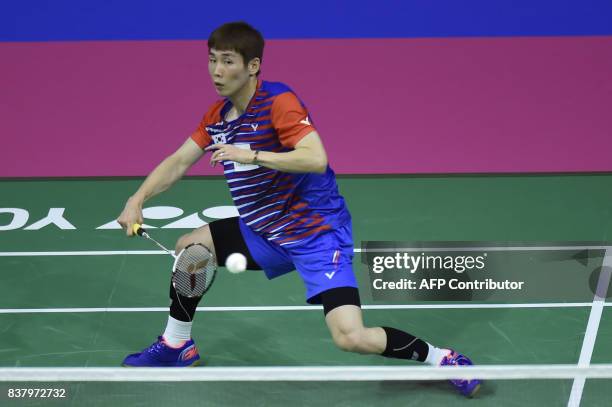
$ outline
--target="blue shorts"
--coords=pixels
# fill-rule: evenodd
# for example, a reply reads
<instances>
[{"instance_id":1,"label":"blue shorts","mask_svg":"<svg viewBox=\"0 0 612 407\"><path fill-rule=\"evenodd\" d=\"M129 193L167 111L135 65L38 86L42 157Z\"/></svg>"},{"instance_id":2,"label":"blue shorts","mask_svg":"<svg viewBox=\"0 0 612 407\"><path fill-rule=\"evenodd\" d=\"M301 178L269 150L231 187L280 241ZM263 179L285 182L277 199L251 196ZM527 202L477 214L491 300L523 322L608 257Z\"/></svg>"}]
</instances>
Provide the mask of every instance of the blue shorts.
<instances>
[{"instance_id":1,"label":"blue shorts","mask_svg":"<svg viewBox=\"0 0 612 407\"><path fill-rule=\"evenodd\" d=\"M327 231L303 242L282 246L267 240L256 233L239 218L239 224L242 235L253 258L263 269L269 280L292 271L297 270L305 285L307 302L313 304L321 304L319 293L339 287L351 287L358 288L356 279L352 267L353 251L352 228L350 224Z\"/></svg>"}]
</instances>

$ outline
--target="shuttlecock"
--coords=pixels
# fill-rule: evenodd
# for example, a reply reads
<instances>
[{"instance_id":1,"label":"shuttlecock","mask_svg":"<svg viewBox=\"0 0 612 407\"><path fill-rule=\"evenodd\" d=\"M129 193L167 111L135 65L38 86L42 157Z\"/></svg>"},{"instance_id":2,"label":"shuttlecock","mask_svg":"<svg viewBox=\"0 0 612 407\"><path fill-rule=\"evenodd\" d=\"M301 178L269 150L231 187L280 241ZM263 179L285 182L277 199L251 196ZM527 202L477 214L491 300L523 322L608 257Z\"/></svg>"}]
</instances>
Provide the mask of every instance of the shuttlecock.
<instances>
[{"instance_id":1,"label":"shuttlecock","mask_svg":"<svg viewBox=\"0 0 612 407\"><path fill-rule=\"evenodd\" d=\"M243 254L239 253L232 253L226 258L225 266L229 272L234 273L240 273L246 270L247 263L247 259Z\"/></svg>"}]
</instances>

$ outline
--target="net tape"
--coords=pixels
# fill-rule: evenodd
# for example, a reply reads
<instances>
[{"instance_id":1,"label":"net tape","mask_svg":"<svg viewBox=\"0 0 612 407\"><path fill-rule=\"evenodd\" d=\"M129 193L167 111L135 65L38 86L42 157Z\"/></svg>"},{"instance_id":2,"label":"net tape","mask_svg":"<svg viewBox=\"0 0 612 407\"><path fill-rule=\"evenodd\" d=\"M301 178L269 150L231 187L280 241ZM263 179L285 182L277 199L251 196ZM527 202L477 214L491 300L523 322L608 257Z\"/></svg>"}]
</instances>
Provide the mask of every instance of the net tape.
<instances>
[{"instance_id":1,"label":"net tape","mask_svg":"<svg viewBox=\"0 0 612 407\"><path fill-rule=\"evenodd\" d=\"M476 378L484 380L577 379L597 378L602 379L612 379L612 364L594 364L586 366L554 364L552 365L496 365L432 367L357 366L345 367L316 366L308 367L209 367L189 369L177 368L142 368L136 369L114 368L0 368L0 382L94 382L137 381L156 382L192 381L352 381L423 380L471 379Z\"/></svg>"}]
</instances>

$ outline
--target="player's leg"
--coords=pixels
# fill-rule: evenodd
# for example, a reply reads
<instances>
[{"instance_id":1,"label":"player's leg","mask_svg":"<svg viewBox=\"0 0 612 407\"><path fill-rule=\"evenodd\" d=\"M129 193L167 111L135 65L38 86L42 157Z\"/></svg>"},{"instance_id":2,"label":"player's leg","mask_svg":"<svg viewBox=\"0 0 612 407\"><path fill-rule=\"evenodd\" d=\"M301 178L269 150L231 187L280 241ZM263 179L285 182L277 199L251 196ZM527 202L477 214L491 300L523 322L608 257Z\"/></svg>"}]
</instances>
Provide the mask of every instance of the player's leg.
<instances>
[{"instance_id":1,"label":"player's leg","mask_svg":"<svg viewBox=\"0 0 612 407\"><path fill-rule=\"evenodd\" d=\"M178 239L175 249L176 253L191 244L198 243L208 248L215 256L219 265L224 265L227 258L231 253L238 252L244 254L247 259L247 268L251 270L261 270L260 266L254 260L244 240L240 230L237 217L233 217L215 221L194 230ZM170 283L170 294L171 304L167 327L163 335L164 339L172 346L179 346L185 341L191 339L191 328L197 307L202 297L185 297L176 292L174 284Z\"/></svg>"},{"instance_id":2,"label":"player's leg","mask_svg":"<svg viewBox=\"0 0 612 407\"><path fill-rule=\"evenodd\" d=\"M209 224L196 229L191 232L180 237L176 244L175 251L178 253L187 246L194 243L198 243L203 245L211 251L217 260L218 265L224 265L227 258L230 254L237 252L244 254L247 259L247 268L250 270L262 270L253 258L248 248L240 231L237 217L233 217L215 221ZM193 320L196 308L202 297L188 298L177 293L174 288L173 284L170 284L170 297L172 301L170 309L170 317L180 321L189 323Z\"/></svg>"},{"instance_id":3,"label":"player's leg","mask_svg":"<svg viewBox=\"0 0 612 407\"><path fill-rule=\"evenodd\" d=\"M321 293L320 297L324 308L325 320L336 346L345 351L369 354L379 354L387 357L414 360L434 365L439 365L444 357L448 354L450 350L438 348L406 332L391 327L364 327L358 291L355 287L341 287L331 289Z\"/></svg>"},{"instance_id":4,"label":"player's leg","mask_svg":"<svg viewBox=\"0 0 612 407\"><path fill-rule=\"evenodd\" d=\"M312 304L323 304L326 322L335 344L342 350L366 354L378 354L386 357L413 360L434 365L445 365L472 364L469 359L448 349L438 348L411 334L400 329L389 327L365 327L363 323L361 307L357 284L352 267L353 249L351 227L348 225L320 235L310 242L288 248L307 289L307 301ZM462 380L453 382L460 392L466 395L472 395L478 387L479 381Z\"/></svg>"},{"instance_id":5,"label":"player's leg","mask_svg":"<svg viewBox=\"0 0 612 407\"><path fill-rule=\"evenodd\" d=\"M433 366L450 365L472 365L471 361L465 356L457 353L450 349L438 348L404 331L389 327L364 327L357 289L352 287L332 288L320 294L324 309L326 323L329 329L335 344L342 350L366 354L379 354L385 357L412 360L426 363ZM480 380L451 380L452 384L465 396L471 396L476 393L480 385Z\"/></svg>"},{"instance_id":6,"label":"player's leg","mask_svg":"<svg viewBox=\"0 0 612 407\"><path fill-rule=\"evenodd\" d=\"M171 281L169 294L171 301L170 310L166 327L162 337L168 345L176 348L181 346L191 338L192 321L198 304L202 297L186 297L177 293ZM199 243L203 245L207 248L215 255L215 250L212 237L210 230L210 225L204 225L179 238L176 244L175 251L177 254L187 246L194 243Z\"/></svg>"},{"instance_id":7,"label":"player's leg","mask_svg":"<svg viewBox=\"0 0 612 407\"><path fill-rule=\"evenodd\" d=\"M192 323L196 309L202 297L188 298L177 293L171 282L170 289L171 306L167 324L163 334L153 345L141 352L130 355L124 360L123 364L129 366L189 366L195 364L200 358L194 342L191 338ZM199 228L183 236L177 241L176 248L177 253L190 244L199 243L207 247L216 257L218 264L223 265L228 255L238 251L246 256L248 269L261 269L253 259L241 233L237 217L219 220Z\"/></svg>"}]
</instances>

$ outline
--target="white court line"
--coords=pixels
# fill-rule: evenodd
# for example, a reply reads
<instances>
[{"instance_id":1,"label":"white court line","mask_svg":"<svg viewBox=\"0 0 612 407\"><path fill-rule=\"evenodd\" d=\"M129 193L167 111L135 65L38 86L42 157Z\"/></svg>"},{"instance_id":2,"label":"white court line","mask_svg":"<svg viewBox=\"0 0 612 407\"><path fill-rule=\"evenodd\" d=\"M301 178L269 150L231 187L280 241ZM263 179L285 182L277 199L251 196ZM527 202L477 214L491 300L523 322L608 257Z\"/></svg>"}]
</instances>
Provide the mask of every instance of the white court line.
<instances>
[{"instance_id":1,"label":"white court line","mask_svg":"<svg viewBox=\"0 0 612 407\"><path fill-rule=\"evenodd\" d=\"M446 252L453 251L556 251L579 250L605 250L610 248L610 246L545 246L541 247L533 246L509 246L507 247L428 247L422 248L394 248L368 249L367 252L377 253L382 252L408 252L431 251L442 251ZM124 255L151 255L168 254L160 250L149 250L127 251L123 251L44 251L22 252L0 252L0 257L20 257L43 256L101 256ZM354 253L363 253L367 251L360 248L355 248Z\"/></svg>"},{"instance_id":2,"label":"white court line","mask_svg":"<svg viewBox=\"0 0 612 407\"><path fill-rule=\"evenodd\" d=\"M137 381L145 382L228 381L327 381L347 381L424 380L465 379L481 378L485 380L494 379L521 380L530 379L568 379L576 377L603 378L612 378L612 364L600 364L586 368L573 365L499 365L477 366L446 366L440 367L426 366L414 367L392 366L302 366L280 367L212 367L185 369L181 368L140 368L136 369L120 368L0 368L0 382L114 382Z\"/></svg>"},{"instance_id":3,"label":"white court line","mask_svg":"<svg viewBox=\"0 0 612 407\"><path fill-rule=\"evenodd\" d=\"M362 309L369 310L390 310L413 309L475 309L538 308L561 308L590 307L593 303L520 303L498 304L483 304L470 303L466 304L403 304L381 305L362 305ZM92 313L113 312L117 313L126 312L167 312L169 307L134 307L132 308L36 308L10 309L0 309L0 314L20 314L43 313ZM232 306L230 307L198 307L196 311L205 312L234 312L257 311L318 311L322 310L322 306ZM601 306L612 306L612 303L606 303Z\"/></svg>"},{"instance_id":4,"label":"white court line","mask_svg":"<svg viewBox=\"0 0 612 407\"><path fill-rule=\"evenodd\" d=\"M606 250L610 248L610 246L603 246L598 246L506 246L508 247L500 246L471 247L428 247L418 248L414 247L404 248L375 248L365 249L355 248L353 252L360 253L364 253L369 252L373 253L386 252L407 252L430 251L440 251L444 252L461 251L557 251L580 250Z\"/></svg>"},{"instance_id":5,"label":"white court line","mask_svg":"<svg viewBox=\"0 0 612 407\"><path fill-rule=\"evenodd\" d=\"M0 257L26 257L49 256L101 256L124 255L148 255L167 254L166 252L159 250L160 251L146 250L142 250L140 251L52 251L30 252L0 252Z\"/></svg>"},{"instance_id":6,"label":"white court line","mask_svg":"<svg viewBox=\"0 0 612 407\"><path fill-rule=\"evenodd\" d=\"M578 367L585 368L589 366L591 359L599 327L612 272L612 251L606 250L602 267L591 309L583 342L578 363ZM578 407L580 404L585 383L585 377L576 377L573 382L572 388L568 402L568 407Z\"/></svg>"}]
</instances>

